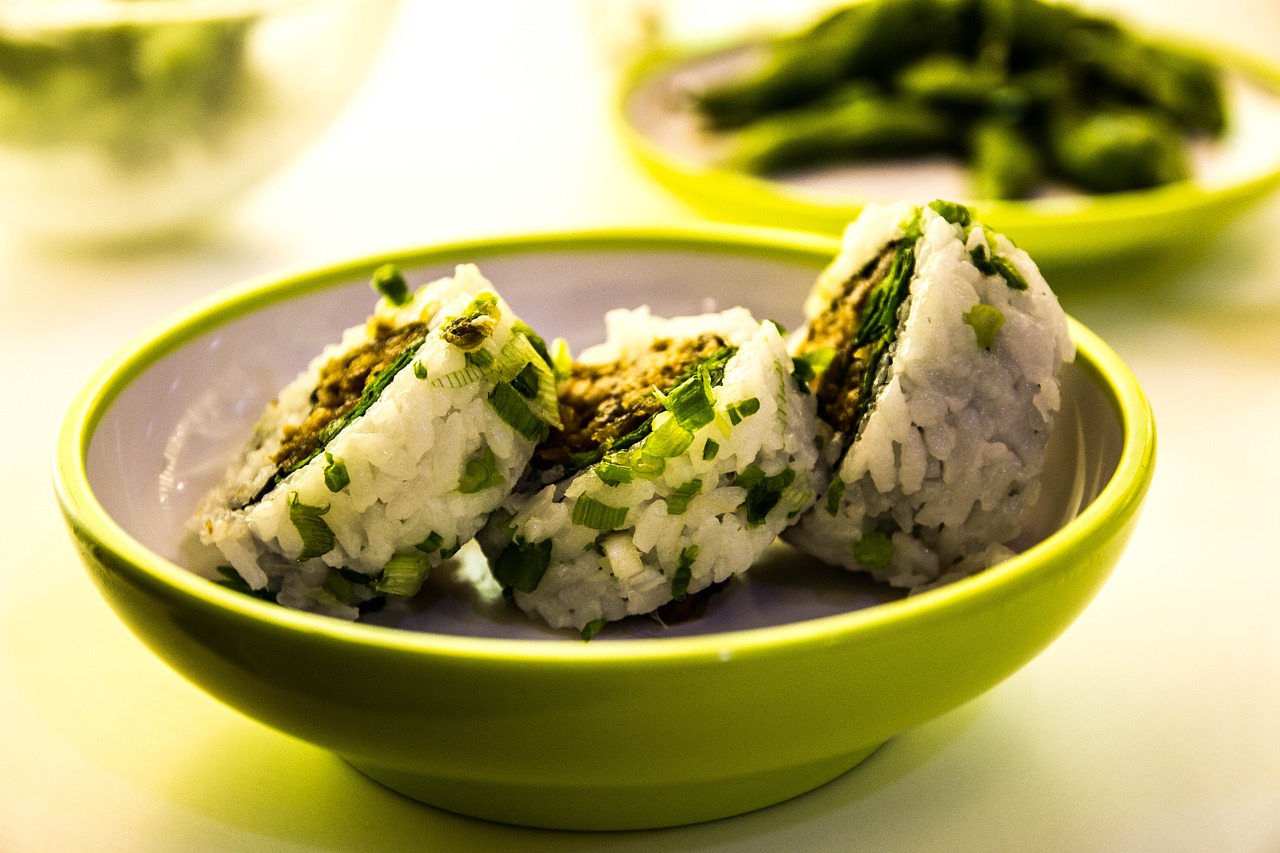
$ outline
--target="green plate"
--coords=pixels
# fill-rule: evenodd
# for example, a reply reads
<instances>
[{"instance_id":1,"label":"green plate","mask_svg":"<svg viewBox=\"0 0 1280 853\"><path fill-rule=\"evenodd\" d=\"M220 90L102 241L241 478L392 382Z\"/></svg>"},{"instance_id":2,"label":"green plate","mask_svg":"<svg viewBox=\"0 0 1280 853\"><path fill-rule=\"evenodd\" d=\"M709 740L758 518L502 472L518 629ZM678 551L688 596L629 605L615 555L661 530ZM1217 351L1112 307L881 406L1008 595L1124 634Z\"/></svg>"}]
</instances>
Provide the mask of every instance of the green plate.
<instances>
[{"instance_id":1,"label":"green plate","mask_svg":"<svg viewBox=\"0 0 1280 853\"><path fill-rule=\"evenodd\" d=\"M637 63L623 79L617 99L617 122L626 147L661 184L711 218L836 234L869 202L965 200L969 194L963 166L943 158L826 167L769 179L716 165L722 140L701 130L687 93L712 80L728 77L751 62L758 48L745 43L723 48L655 52ZM1028 201L966 200L977 218L1012 237L1040 263L1073 262L1200 243L1266 197L1280 182L1280 66L1224 49L1182 45L1186 49L1210 55L1225 66L1231 123L1222 141L1193 145L1194 179L1149 190L1090 196L1062 192Z\"/></svg>"},{"instance_id":2,"label":"green plate","mask_svg":"<svg viewBox=\"0 0 1280 853\"><path fill-rule=\"evenodd\" d=\"M194 573L186 526L197 501L249 433L262 404L342 328L363 319L373 301L367 275L384 261L399 262L413 285L450 272L457 263L475 261L521 316L547 336L566 335L576 347L599 340L604 309L648 302L656 313L691 313L742 302L759 314L793 324L813 277L837 249L833 239L753 229L708 227L675 231L616 231L494 240L426 248L243 285L193 307L127 347L100 369L76 399L59 435L55 475L59 502L83 559L102 596L145 645L193 684L253 719L331 751L393 789L441 808L502 822L569 829L620 829L671 826L742 813L801 794L847 771L896 734L938 716L998 684L1038 654L1079 615L1119 559L1151 479L1156 442L1151 412L1131 373L1105 344L1073 322L1079 356L1064 374L1063 405L1050 445L1043 495L1014 558L954 584L905 598L853 574L823 566L782 545L711 603L705 617L669 630L641 618L587 642L539 627L461 580L477 567L474 551L431 575L421 596L368 625L292 611L217 586Z\"/></svg>"}]
</instances>

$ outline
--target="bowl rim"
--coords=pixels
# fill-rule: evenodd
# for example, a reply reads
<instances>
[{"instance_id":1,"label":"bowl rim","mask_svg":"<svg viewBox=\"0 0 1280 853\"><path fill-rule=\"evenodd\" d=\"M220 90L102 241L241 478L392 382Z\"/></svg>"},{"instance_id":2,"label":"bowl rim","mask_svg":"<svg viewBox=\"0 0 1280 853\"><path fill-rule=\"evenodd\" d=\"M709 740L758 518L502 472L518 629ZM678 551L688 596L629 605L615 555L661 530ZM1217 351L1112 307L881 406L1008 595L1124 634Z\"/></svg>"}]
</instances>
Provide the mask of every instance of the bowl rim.
<instances>
[{"instance_id":1,"label":"bowl rim","mask_svg":"<svg viewBox=\"0 0 1280 853\"><path fill-rule=\"evenodd\" d=\"M1037 575L1071 553L1085 551L1125 526L1138 509L1151 481L1156 445L1154 416L1136 378L1115 352L1074 318L1067 318L1077 347L1076 364L1095 379L1118 418L1123 443L1116 469L1096 498L1065 526L1023 552L980 573L927 592L849 612L777 625L682 637L637 638L584 642L568 631L563 638L515 639L440 634L358 623L288 609L222 587L157 554L127 533L95 498L88 476L87 455L96 427L125 388L164 357L201 334L268 305L352 282L390 260L407 267L450 262L469 262L537 252L676 251L751 256L821 268L839 249L834 237L751 226L707 224L674 228L615 228L531 234L458 241L378 254L307 270L258 277L210 295L142 332L102 364L79 391L63 420L56 441L53 475L56 497L73 536L95 553L92 558L127 576L127 580L169 600L280 632L305 634L402 655L441 655L461 660L554 665L572 660L576 665L642 664L665 660L722 660L794 645L829 642L838 635L899 630L954 615L957 610L985 608L1036 582Z\"/></svg>"},{"instance_id":2,"label":"bowl rim","mask_svg":"<svg viewBox=\"0 0 1280 853\"><path fill-rule=\"evenodd\" d=\"M848 201L825 197L763 177L715 165L699 165L670 154L633 124L628 113L630 100L644 83L662 70L714 53L749 44L760 39L747 36L740 39L653 48L630 64L615 82L612 117L625 146L643 167L677 195L726 209L745 208L771 219L800 217L807 227L818 228L852 220L872 199L851 197ZM1185 215L1211 203L1248 202L1280 187L1280 156L1268 168L1254 175L1212 188L1201 185L1194 177L1151 189L1030 200L960 199L974 211L975 218L995 222L1001 230L1014 231L1047 224L1109 226L1141 218ZM1280 64L1243 49L1189 38L1159 35L1151 41L1213 60L1222 68L1235 71L1280 97Z\"/></svg>"}]
</instances>

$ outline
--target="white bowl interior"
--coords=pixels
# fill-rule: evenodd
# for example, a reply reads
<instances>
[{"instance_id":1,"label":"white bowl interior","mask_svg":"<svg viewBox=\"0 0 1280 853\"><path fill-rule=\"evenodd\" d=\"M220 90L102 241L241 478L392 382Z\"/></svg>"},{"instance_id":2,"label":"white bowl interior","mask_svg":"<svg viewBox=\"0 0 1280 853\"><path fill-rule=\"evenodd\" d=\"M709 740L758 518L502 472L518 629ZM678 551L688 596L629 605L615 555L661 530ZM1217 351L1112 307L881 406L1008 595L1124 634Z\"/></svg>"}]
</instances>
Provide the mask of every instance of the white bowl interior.
<instances>
[{"instance_id":1,"label":"white bowl interior","mask_svg":"<svg viewBox=\"0 0 1280 853\"><path fill-rule=\"evenodd\" d=\"M204 573L211 566L209 555L193 547L186 525L200 497L219 480L269 399L346 327L363 321L375 299L365 276L270 303L212 326L141 369L107 408L92 434L86 465L90 486L110 517L134 538L166 560ZM799 322L799 306L817 271L815 266L733 249L700 246L691 248L572 248L458 257L455 262L475 262L520 315L546 338L565 337L575 351L602 339L605 310L647 304L660 315L699 313L740 305L793 329ZM828 567L778 542L746 573L713 597L704 617L668 627L643 617L612 625L597 640L701 634L779 624L860 609L900 597L902 593L854 574ZM1116 410L1090 371L1070 365L1065 374L1064 404L1052 435L1041 500L1016 548L1025 549L1060 528L1101 491L1119 462L1123 436ZM411 601L396 601L364 618L377 624L456 635L563 639L567 635L536 625L503 600L473 544L431 574L422 592ZM415 285L453 272L454 260L404 268Z\"/></svg>"}]
</instances>

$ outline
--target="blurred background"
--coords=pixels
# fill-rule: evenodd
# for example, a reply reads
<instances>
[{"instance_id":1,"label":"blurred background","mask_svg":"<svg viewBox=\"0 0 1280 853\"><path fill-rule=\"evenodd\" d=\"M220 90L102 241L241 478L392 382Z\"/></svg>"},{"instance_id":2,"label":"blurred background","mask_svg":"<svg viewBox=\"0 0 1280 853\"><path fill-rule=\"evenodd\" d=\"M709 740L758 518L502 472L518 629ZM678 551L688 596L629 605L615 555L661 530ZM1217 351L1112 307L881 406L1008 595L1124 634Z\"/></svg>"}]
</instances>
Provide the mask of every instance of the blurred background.
<instances>
[{"instance_id":1,"label":"blurred background","mask_svg":"<svg viewBox=\"0 0 1280 853\"><path fill-rule=\"evenodd\" d=\"M1113 580L1070 632L1025 670L981 700L895 741L861 769L797 801L715 825L659 833L566 836L487 825L417 806L366 781L339 760L242 719L187 685L135 641L98 598L63 532L48 478L54 435L73 396L103 359L162 319L219 290L255 277L455 239L555 230L699 222L699 215L652 180L621 146L614 122L617 80L638 49L658 38L697 41L802 18L796 3L699 0L473 0L451 4L406 0L334 11L318 48L302 49L275 71L295 112L267 120L215 219L144 241L68 238L54 189L19 190L42 166L0 159L0 400L6 489L0 490L0 580L0 850L433 849L952 850L1277 851L1280 843L1280 543L1273 533L1280 451L1271 436L1280 414L1280 203L1273 197L1191 252L1056 270L1049 277L1068 311L1101 335L1131 366L1156 407L1161 459L1142 525ZM1081 4L1151 31L1219 44L1280 64L1280 4L1270 0L1095 0ZM190 201L219 166L188 159L156 191ZM137 201L92 210L95 228L122 225ZM61 163L51 173L78 188L94 180ZM306 97L319 88L331 109L307 107ZM155 116L142 104L130 120L135 128Z\"/></svg>"}]
</instances>

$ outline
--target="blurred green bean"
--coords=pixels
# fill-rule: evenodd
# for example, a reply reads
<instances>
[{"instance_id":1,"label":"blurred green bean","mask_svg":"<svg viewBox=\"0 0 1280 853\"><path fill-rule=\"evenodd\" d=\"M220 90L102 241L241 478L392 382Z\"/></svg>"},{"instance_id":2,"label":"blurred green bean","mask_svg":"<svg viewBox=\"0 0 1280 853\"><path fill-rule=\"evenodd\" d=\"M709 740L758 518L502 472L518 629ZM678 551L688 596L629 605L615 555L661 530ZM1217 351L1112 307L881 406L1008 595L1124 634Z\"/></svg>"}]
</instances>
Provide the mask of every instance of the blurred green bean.
<instances>
[{"instance_id":1,"label":"blurred green bean","mask_svg":"<svg viewBox=\"0 0 1280 853\"><path fill-rule=\"evenodd\" d=\"M1066 115L1054 121L1048 144L1052 168L1061 177L1091 192L1107 193L1149 188L1187 178L1190 173L1189 163L1176 126L1165 116L1149 110L1127 109L1110 109L1096 112Z\"/></svg>"},{"instance_id":2,"label":"blurred green bean","mask_svg":"<svg viewBox=\"0 0 1280 853\"><path fill-rule=\"evenodd\" d=\"M957 137L956 125L946 114L921 103L885 96L856 84L831 102L777 114L755 122L733 135L726 163L744 171L764 173L783 171L831 161L853 161L946 150L953 146Z\"/></svg>"},{"instance_id":3,"label":"blurred green bean","mask_svg":"<svg viewBox=\"0 0 1280 853\"><path fill-rule=\"evenodd\" d=\"M978 123L971 129L969 152L971 166L970 175L973 197L983 199L1022 199L1030 197L1043 178L1042 157L1034 142L1024 133L1009 123L997 119Z\"/></svg>"}]
</instances>

